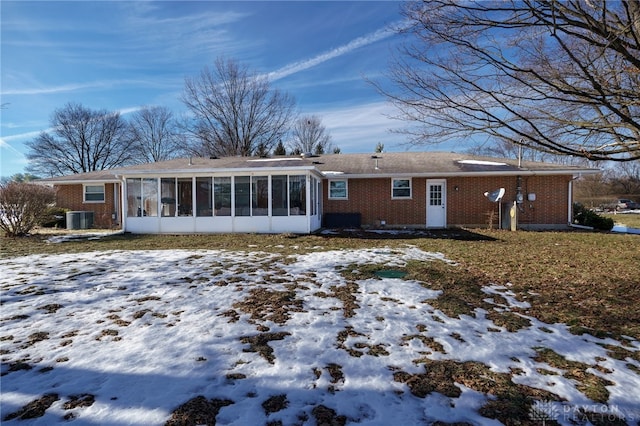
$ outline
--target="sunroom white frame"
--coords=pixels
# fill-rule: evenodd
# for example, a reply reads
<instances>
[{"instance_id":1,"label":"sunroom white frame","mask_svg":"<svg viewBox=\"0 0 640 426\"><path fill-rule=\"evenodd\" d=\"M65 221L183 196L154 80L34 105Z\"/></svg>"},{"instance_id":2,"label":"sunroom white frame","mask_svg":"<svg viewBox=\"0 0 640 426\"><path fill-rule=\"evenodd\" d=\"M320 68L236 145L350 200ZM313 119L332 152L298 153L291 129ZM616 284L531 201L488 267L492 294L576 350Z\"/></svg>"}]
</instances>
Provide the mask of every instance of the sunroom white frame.
<instances>
[{"instance_id":1,"label":"sunroom white frame","mask_svg":"<svg viewBox=\"0 0 640 426\"><path fill-rule=\"evenodd\" d=\"M253 169L249 170L232 169L228 170L202 171L187 173L179 171L174 172L165 170L161 173L139 173L120 176L122 182L121 201L123 208L122 226L125 232L151 234L236 233L309 233L321 228L322 208L322 175L312 168L304 167L284 168L257 171ZM197 177L231 177L232 189L231 193L232 205L230 216L196 216L196 181ZM268 176L268 197L269 203L268 214L264 216L235 216L235 208L234 179L239 176ZM305 176L305 215L272 216L272 176L283 176ZM192 214L188 216L161 216L161 178L192 178ZM128 216L128 194L127 181L131 178L156 178L158 183L157 216Z\"/></svg>"}]
</instances>

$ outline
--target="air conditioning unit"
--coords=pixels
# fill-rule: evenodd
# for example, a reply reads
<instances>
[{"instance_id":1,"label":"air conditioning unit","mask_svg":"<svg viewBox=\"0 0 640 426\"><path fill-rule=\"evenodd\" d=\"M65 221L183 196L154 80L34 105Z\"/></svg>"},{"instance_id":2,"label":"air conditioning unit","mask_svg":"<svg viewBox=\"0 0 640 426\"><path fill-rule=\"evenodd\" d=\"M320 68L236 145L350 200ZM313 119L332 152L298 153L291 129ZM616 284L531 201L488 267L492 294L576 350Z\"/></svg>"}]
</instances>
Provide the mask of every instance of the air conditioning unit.
<instances>
[{"instance_id":1,"label":"air conditioning unit","mask_svg":"<svg viewBox=\"0 0 640 426\"><path fill-rule=\"evenodd\" d=\"M68 230L83 229L89 229L93 228L94 218L94 211L70 211L66 213L66 227Z\"/></svg>"}]
</instances>

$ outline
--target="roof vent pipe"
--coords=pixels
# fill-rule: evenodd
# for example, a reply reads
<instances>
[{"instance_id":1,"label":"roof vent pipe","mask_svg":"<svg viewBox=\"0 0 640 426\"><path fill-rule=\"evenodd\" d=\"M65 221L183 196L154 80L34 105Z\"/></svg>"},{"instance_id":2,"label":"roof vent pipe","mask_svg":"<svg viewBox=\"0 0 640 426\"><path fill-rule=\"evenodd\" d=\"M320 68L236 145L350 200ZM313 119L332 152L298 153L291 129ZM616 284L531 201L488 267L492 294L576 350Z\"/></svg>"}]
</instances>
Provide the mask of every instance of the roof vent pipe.
<instances>
[{"instance_id":1,"label":"roof vent pipe","mask_svg":"<svg viewBox=\"0 0 640 426\"><path fill-rule=\"evenodd\" d=\"M191 166L193 165L192 158L193 157L189 156L189 160L188 165Z\"/></svg>"},{"instance_id":2,"label":"roof vent pipe","mask_svg":"<svg viewBox=\"0 0 640 426\"><path fill-rule=\"evenodd\" d=\"M518 168L521 168L522 156L523 139L520 139L520 142L518 148Z\"/></svg>"}]
</instances>

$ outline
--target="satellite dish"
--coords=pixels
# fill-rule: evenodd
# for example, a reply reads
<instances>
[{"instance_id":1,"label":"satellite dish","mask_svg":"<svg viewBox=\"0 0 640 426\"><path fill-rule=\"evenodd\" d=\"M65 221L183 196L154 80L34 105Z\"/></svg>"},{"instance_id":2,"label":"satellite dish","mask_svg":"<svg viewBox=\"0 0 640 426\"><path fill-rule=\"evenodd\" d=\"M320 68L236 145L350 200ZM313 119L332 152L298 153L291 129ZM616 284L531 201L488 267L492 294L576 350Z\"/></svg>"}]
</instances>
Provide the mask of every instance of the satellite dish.
<instances>
[{"instance_id":1,"label":"satellite dish","mask_svg":"<svg viewBox=\"0 0 640 426\"><path fill-rule=\"evenodd\" d=\"M505 188L500 188L490 192L485 192L484 194L490 201L495 202L500 202L505 193Z\"/></svg>"}]
</instances>

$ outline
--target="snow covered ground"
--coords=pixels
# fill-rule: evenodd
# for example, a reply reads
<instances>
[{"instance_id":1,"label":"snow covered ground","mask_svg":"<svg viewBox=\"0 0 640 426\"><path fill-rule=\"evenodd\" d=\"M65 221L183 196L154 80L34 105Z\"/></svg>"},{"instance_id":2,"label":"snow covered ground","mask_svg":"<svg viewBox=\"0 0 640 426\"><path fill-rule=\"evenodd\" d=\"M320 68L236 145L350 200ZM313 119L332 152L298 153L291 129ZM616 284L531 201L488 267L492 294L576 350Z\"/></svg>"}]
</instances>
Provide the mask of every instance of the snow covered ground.
<instances>
[{"instance_id":1,"label":"snow covered ground","mask_svg":"<svg viewBox=\"0 0 640 426\"><path fill-rule=\"evenodd\" d=\"M545 324L528 316L532 326L511 332L493 323L480 308L474 317L450 318L428 303L441 295L424 283L395 278L370 278L348 282L339 270L369 264L400 268L409 260L447 262L443 255L408 247L401 249L320 251L285 258L274 253L213 251L124 251L20 257L0 260L1 413L3 424L46 425L65 423L76 425L150 425L168 422L178 407L204 406L220 425L315 424L332 415L337 424L382 425L430 424L436 420L494 426L500 421L479 414L497 396L457 382L447 391L430 391L422 394L411 387L426 369L439 363L476 361L485 365L489 373L511 374L512 382L558 398L537 400L525 420L541 423L549 419L568 425L579 421L581 411L634 424L640 420L640 363L630 357L612 356L616 348L627 354L640 351L640 342L630 338L624 341L572 335L564 324ZM568 361L589 364L588 374L607 381L608 404L594 403L581 390L581 382L540 357L541 350L551 350ZM501 312L528 306L506 287L494 286L484 288L488 300ZM37 400L46 408L42 416L29 419L22 408Z\"/></svg>"}]
</instances>

